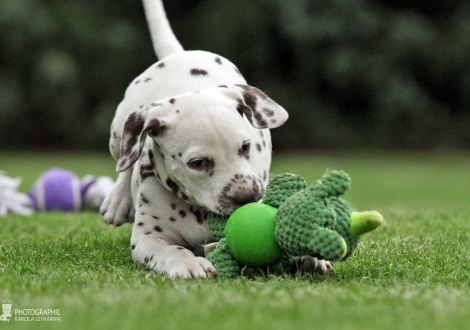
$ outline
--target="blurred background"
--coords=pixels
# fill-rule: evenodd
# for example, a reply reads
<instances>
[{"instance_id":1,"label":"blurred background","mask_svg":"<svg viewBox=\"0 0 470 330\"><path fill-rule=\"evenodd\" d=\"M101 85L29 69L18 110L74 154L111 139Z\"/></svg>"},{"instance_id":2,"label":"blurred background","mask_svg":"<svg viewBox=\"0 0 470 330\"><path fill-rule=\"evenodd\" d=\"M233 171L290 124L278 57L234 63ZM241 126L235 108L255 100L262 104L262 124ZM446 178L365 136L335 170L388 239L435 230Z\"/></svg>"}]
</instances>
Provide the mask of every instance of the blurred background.
<instances>
[{"instance_id":1,"label":"blurred background","mask_svg":"<svg viewBox=\"0 0 470 330\"><path fill-rule=\"evenodd\" d=\"M250 84L263 90L290 112L290 119L286 125L273 131L275 151L362 149L400 150L470 150L470 0L173 0L164 2L172 27L185 49L200 49L218 53L235 63ZM0 148L4 150L82 150L107 151L109 128L115 109L131 80L156 61L140 0L0 0Z\"/></svg>"}]
</instances>

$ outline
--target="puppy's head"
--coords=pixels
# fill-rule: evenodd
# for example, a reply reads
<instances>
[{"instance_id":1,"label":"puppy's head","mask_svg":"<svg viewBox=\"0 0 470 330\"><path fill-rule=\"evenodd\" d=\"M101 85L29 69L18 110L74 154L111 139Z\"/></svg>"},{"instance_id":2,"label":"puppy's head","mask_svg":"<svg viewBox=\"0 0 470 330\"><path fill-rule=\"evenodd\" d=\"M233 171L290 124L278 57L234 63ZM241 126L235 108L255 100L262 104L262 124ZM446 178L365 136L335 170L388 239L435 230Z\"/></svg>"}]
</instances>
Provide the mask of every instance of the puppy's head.
<instances>
[{"instance_id":1,"label":"puppy's head","mask_svg":"<svg viewBox=\"0 0 470 330\"><path fill-rule=\"evenodd\" d=\"M213 212L221 214L229 214L241 205L262 199L267 182L266 175L270 168L264 168L264 175L254 157L263 152L269 163L271 150L269 145L264 145L264 149L253 139L263 137L262 129L279 127L287 120L288 114L284 109L256 88L245 85L234 85L206 89L194 92L190 92L156 102L129 115L124 126L121 143L121 154L117 167L117 171L124 171L133 165L140 156L147 137L152 139L153 151L148 153L154 166L154 171L161 183L178 196L191 203L204 207Z\"/></svg>"}]
</instances>

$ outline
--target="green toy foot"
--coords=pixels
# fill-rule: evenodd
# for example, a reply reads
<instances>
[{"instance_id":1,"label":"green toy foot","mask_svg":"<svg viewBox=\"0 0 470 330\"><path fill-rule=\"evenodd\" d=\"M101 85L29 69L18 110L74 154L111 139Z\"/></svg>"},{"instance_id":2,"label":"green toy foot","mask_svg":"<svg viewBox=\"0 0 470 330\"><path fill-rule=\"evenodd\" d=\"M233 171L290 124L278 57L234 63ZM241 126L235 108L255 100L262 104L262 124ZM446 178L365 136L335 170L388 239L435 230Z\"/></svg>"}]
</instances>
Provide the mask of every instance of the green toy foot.
<instances>
[{"instance_id":1,"label":"green toy foot","mask_svg":"<svg viewBox=\"0 0 470 330\"><path fill-rule=\"evenodd\" d=\"M350 216L351 220L350 229L353 236L357 237L361 235L371 231L375 229L382 224L383 220L382 216L379 212L375 211L364 211L362 212L352 212Z\"/></svg>"},{"instance_id":2,"label":"green toy foot","mask_svg":"<svg viewBox=\"0 0 470 330\"><path fill-rule=\"evenodd\" d=\"M301 253L297 255L309 255L317 257L321 259L332 261L337 261L341 260L346 256L348 249L347 244L344 239L336 232L327 228L317 228L311 231L314 233L312 238L308 246L310 254L306 253Z\"/></svg>"},{"instance_id":3,"label":"green toy foot","mask_svg":"<svg viewBox=\"0 0 470 330\"><path fill-rule=\"evenodd\" d=\"M206 257L213 265L217 269L217 277L232 278L240 275L241 269L237 261L233 257L230 253L227 246L225 237L218 243L215 249L209 252Z\"/></svg>"}]
</instances>

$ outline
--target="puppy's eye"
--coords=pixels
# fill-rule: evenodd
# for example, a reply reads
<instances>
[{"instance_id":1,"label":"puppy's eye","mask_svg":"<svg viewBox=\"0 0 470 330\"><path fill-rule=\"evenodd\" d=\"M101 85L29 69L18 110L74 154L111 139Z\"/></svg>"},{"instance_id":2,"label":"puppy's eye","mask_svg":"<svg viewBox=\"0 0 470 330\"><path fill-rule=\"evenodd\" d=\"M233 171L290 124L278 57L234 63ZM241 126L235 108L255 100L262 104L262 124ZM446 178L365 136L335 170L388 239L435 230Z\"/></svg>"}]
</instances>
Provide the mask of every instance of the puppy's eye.
<instances>
[{"instance_id":1,"label":"puppy's eye","mask_svg":"<svg viewBox=\"0 0 470 330\"><path fill-rule=\"evenodd\" d=\"M241 156L248 157L250 149L251 143L250 145L250 141L244 141L242 145L238 152L239 155Z\"/></svg>"},{"instance_id":2,"label":"puppy's eye","mask_svg":"<svg viewBox=\"0 0 470 330\"><path fill-rule=\"evenodd\" d=\"M241 149L244 152L248 152L250 149L250 145L251 145L249 141L248 142L244 142Z\"/></svg>"},{"instance_id":3,"label":"puppy's eye","mask_svg":"<svg viewBox=\"0 0 470 330\"><path fill-rule=\"evenodd\" d=\"M206 158L196 158L189 160L189 162L187 164L189 168L200 171L207 171L213 166L213 162L210 160Z\"/></svg>"}]
</instances>

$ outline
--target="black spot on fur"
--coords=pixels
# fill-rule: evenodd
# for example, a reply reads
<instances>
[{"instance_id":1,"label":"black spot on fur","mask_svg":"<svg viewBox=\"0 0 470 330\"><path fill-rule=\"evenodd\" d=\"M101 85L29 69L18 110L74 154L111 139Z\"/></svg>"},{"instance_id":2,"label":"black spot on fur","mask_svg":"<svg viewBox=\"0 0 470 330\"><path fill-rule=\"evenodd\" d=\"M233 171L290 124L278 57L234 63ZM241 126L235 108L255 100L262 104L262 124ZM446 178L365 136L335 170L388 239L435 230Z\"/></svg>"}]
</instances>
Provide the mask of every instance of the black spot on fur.
<instances>
[{"instance_id":1,"label":"black spot on fur","mask_svg":"<svg viewBox=\"0 0 470 330\"><path fill-rule=\"evenodd\" d=\"M140 80L136 80L134 84L139 84L140 82Z\"/></svg>"},{"instance_id":2,"label":"black spot on fur","mask_svg":"<svg viewBox=\"0 0 470 330\"><path fill-rule=\"evenodd\" d=\"M247 102L240 99L236 100L238 101L237 111L239 112L241 116L245 115L250 122L253 122L252 115L253 117L253 108L252 108L244 102ZM256 100L254 100L254 105L256 105ZM253 104L252 100L249 100L249 102L251 102Z\"/></svg>"},{"instance_id":3,"label":"black spot on fur","mask_svg":"<svg viewBox=\"0 0 470 330\"><path fill-rule=\"evenodd\" d=\"M247 92L251 93L264 100L267 100L268 98L266 94L258 88L247 85L241 84L236 84L234 85L242 89Z\"/></svg>"},{"instance_id":4,"label":"black spot on fur","mask_svg":"<svg viewBox=\"0 0 470 330\"><path fill-rule=\"evenodd\" d=\"M267 108L263 108L262 111L262 112L266 114L266 116L271 117L273 117L275 113L274 112L273 110Z\"/></svg>"},{"instance_id":5,"label":"black spot on fur","mask_svg":"<svg viewBox=\"0 0 470 330\"><path fill-rule=\"evenodd\" d=\"M256 111L254 111L254 117L256 121L259 126L259 127L263 128L267 128L268 125L266 121L263 117L261 113Z\"/></svg>"},{"instance_id":6,"label":"black spot on fur","mask_svg":"<svg viewBox=\"0 0 470 330\"><path fill-rule=\"evenodd\" d=\"M182 157L182 153L178 153L178 156L181 157Z\"/></svg>"},{"instance_id":7,"label":"black spot on fur","mask_svg":"<svg viewBox=\"0 0 470 330\"><path fill-rule=\"evenodd\" d=\"M195 69L191 69L190 73L192 74L190 75L197 76L202 76L200 75L204 76L208 75L208 72L207 71L202 69L198 69L194 68Z\"/></svg>"},{"instance_id":8,"label":"black spot on fur","mask_svg":"<svg viewBox=\"0 0 470 330\"><path fill-rule=\"evenodd\" d=\"M143 81L146 82L148 82L152 80L151 78L147 78Z\"/></svg>"},{"instance_id":9,"label":"black spot on fur","mask_svg":"<svg viewBox=\"0 0 470 330\"><path fill-rule=\"evenodd\" d=\"M138 151L134 151L129 154L128 158L124 158L121 163L124 168L128 163L129 163L130 159L134 159L138 157Z\"/></svg>"},{"instance_id":10,"label":"black spot on fur","mask_svg":"<svg viewBox=\"0 0 470 330\"><path fill-rule=\"evenodd\" d=\"M175 210L177 206L178 202L179 201L176 201L172 203L171 206L172 209Z\"/></svg>"},{"instance_id":11,"label":"black spot on fur","mask_svg":"<svg viewBox=\"0 0 470 330\"><path fill-rule=\"evenodd\" d=\"M260 144L258 143L257 142L256 147L257 151L260 152L262 151L262 148Z\"/></svg>"},{"instance_id":12,"label":"black spot on fur","mask_svg":"<svg viewBox=\"0 0 470 330\"><path fill-rule=\"evenodd\" d=\"M145 232L145 235L150 235L152 233L150 232Z\"/></svg>"},{"instance_id":13,"label":"black spot on fur","mask_svg":"<svg viewBox=\"0 0 470 330\"><path fill-rule=\"evenodd\" d=\"M166 66L165 65L164 62L162 62L158 64L157 65L158 68L162 68Z\"/></svg>"},{"instance_id":14,"label":"black spot on fur","mask_svg":"<svg viewBox=\"0 0 470 330\"><path fill-rule=\"evenodd\" d=\"M252 93L247 91L245 91L241 94L243 95L243 99L246 105L250 107L253 110L255 110L257 105L257 100L256 96Z\"/></svg>"},{"instance_id":15,"label":"black spot on fur","mask_svg":"<svg viewBox=\"0 0 470 330\"><path fill-rule=\"evenodd\" d=\"M177 221L176 220L174 217L170 217L169 220L173 222Z\"/></svg>"},{"instance_id":16,"label":"black spot on fur","mask_svg":"<svg viewBox=\"0 0 470 330\"><path fill-rule=\"evenodd\" d=\"M267 179L267 171L264 171L263 174L263 181L266 181Z\"/></svg>"},{"instance_id":17,"label":"black spot on fur","mask_svg":"<svg viewBox=\"0 0 470 330\"><path fill-rule=\"evenodd\" d=\"M149 160L151 168L152 168L152 172L155 167L155 165L154 154L152 150L149 150L148 155Z\"/></svg>"},{"instance_id":18,"label":"black spot on fur","mask_svg":"<svg viewBox=\"0 0 470 330\"><path fill-rule=\"evenodd\" d=\"M143 202L147 204L149 203L149 201L147 197L148 196L146 196L142 193L141 192L141 197Z\"/></svg>"},{"instance_id":19,"label":"black spot on fur","mask_svg":"<svg viewBox=\"0 0 470 330\"><path fill-rule=\"evenodd\" d=\"M154 176L153 168L151 164L147 165L142 165L140 169L140 173L141 181L143 181L148 178Z\"/></svg>"},{"instance_id":20,"label":"black spot on fur","mask_svg":"<svg viewBox=\"0 0 470 330\"><path fill-rule=\"evenodd\" d=\"M186 217L186 212L184 210L180 210L179 213L182 218Z\"/></svg>"},{"instance_id":21,"label":"black spot on fur","mask_svg":"<svg viewBox=\"0 0 470 330\"><path fill-rule=\"evenodd\" d=\"M175 98L171 98L169 101L169 103L174 104L175 102Z\"/></svg>"},{"instance_id":22,"label":"black spot on fur","mask_svg":"<svg viewBox=\"0 0 470 330\"><path fill-rule=\"evenodd\" d=\"M171 179L169 176L166 180L166 183L170 189L171 189L174 194L177 194L179 190L179 186L172 180Z\"/></svg>"},{"instance_id":23,"label":"black spot on fur","mask_svg":"<svg viewBox=\"0 0 470 330\"><path fill-rule=\"evenodd\" d=\"M157 220L160 219L158 216L152 215L151 216L152 218Z\"/></svg>"},{"instance_id":24,"label":"black spot on fur","mask_svg":"<svg viewBox=\"0 0 470 330\"><path fill-rule=\"evenodd\" d=\"M143 222L139 222L138 224L137 222L137 225L142 227L143 225L144 227L144 223Z\"/></svg>"},{"instance_id":25,"label":"black spot on fur","mask_svg":"<svg viewBox=\"0 0 470 330\"><path fill-rule=\"evenodd\" d=\"M156 118L154 118L150 120L146 127L146 131L150 130L152 135L154 136L158 136L161 132L162 131L157 129L163 125L163 122Z\"/></svg>"},{"instance_id":26,"label":"black spot on fur","mask_svg":"<svg viewBox=\"0 0 470 330\"><path fill-rule=\"evenodd\" d=\"M158 232L163 232L163 229L159 226L158 225L153 228L153 229Z\"/></svg>"},{"instance_id":27,"label":"black spot on fur","mask_svg":"<svg viewBox=\"0 0 470 330\"><path fill-rule=\"evenodd\" d=\"M158 106L162 106L162 104L160 103L155 102L151 103L151 106L155 107Z\"/></svg>"},{"instance_id":28,"label":"black spot on fur","mask_svg":"<svg viewBox=\"0 0 470 330\"><path fill-rule=\"evenodd\" d=\"M200 209L195 209L197 210L191 210L195 217L196 217L196 222L197 220L198 224L203 224L205 215L202 213Z\"/></svg>"},{"instance_id":29,"label":"black spot on fur","mask_svg":"<svg viewBox=\"0 0 470 330\"><path fill-rule=\"evenodd\" d=\"M133 244L131 246L131 250L134 250L136 246L137 245Z\"/></svg>"},{"instance_id":30,"label":"black spot on fur","mask_svg":"<svg viewBox=\"0 0 470 330\"><path fill-rule=\"evenodd\" d=\"M216 57L215 60L215 62L219 63L218 64L222 65L222 62L220 58L218 57Z\"/></svg>"},{"instance_id":31,"label":"black spot on fur","mask_svg":"<svg viewBox=\"0 0 470 330\"><path fill-rule=\"evenodd\" d=\"M228 86L226 85L221 85L217 87L224 88L228 88Z\"/></svg>"}]
</instances>

